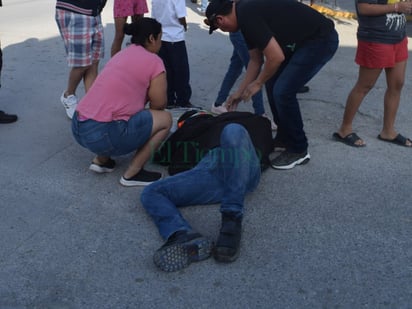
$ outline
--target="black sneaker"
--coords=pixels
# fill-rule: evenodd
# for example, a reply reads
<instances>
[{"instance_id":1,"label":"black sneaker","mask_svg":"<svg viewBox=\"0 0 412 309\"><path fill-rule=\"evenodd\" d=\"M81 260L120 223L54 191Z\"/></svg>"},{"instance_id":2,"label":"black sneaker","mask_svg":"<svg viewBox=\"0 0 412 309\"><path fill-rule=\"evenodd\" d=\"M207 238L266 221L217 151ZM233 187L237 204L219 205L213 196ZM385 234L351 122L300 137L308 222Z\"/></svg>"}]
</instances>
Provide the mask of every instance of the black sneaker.
<instances>
[{"instance_id":1,"label":"black sneaker","mask_svg":"<svg viewBox=\"0 0 412 309\"><path fill-rule=\"evenodd\" d=\"M150 184L162 178L162 174L158 172L153 172L142 169L136 175L131 178L127 179L123 177L121 177L120 182L123 186L129 186L127 187L134 186L145 186Z\"/></svg>"},{"instance_id":2,"label":"black sneaker","mask_svg":"<svg viewBox=\"0 0 412 309\"><path fill-rule=\"evenodd\" d=\"M278 139L274 138L276 139L273 139L273 151L276 152L282 152L286 150L286 144Z\"/></svg>"},{"instance_id":3,"label":"black sneaker","mask_svg":"<svg viewBox=\"0 0 412 309\"><path fill-rule=\"evenodd\" d=\"M306 164L310 159L310 155L307 151L300 153L293 153L286 150L281 153L281 154L271 161L271 164L272 168L277 169L291 169L297 165Z\"/></svg>"},{"instance_id":4,"label":"black sneaker","mask_svg":"<svg viewBox=\"0 0 412 309\"><path fill-rule=\"evenodd\" d=\"M90 166L89 165L89 169L97 173L108 173L113 171L115 167L115 161L110 158L109 158L107 162L103 164L100 164L92 162Z\"/></svg>"},{"instance_id":5,"label":"black sneaker","mask_svg":"<svg viewBox=\"0 0 412 309\"><path fill-rule=\"evenodd\" d=\"M237 218L231 215L223 214L222 217L222 223L219 236L213 253L215 260L219 262L233 262L238 258L239 254L241 235L241 218Z\"/></svg>"},{"instance_id":6,"label":"black sneaker","mask_svg":"<svg viewBox=\"0 0 412 309\"><path fill-rule=\"evenodd\" d=\"M210 257L213 244L209 240L198 233L188 233L185 231L178 231L170 237L164 245L156 251L153 257L154 264L163 271L172 272L180 270L187 267L192 263L204 260Z\"/></svg>"},{"instance_id":7,"label":"black sneaker","mask_svg":"<svg viewBox=\"0 0 412 309\"><path fill-rule=\"evenodd\" d=\"M18 117L17 116L12 114L8 114L3 111L0 111L0 123L4 123L4 124L8 123L12 123L17 121Z\"/></svg>"}]
</instances>

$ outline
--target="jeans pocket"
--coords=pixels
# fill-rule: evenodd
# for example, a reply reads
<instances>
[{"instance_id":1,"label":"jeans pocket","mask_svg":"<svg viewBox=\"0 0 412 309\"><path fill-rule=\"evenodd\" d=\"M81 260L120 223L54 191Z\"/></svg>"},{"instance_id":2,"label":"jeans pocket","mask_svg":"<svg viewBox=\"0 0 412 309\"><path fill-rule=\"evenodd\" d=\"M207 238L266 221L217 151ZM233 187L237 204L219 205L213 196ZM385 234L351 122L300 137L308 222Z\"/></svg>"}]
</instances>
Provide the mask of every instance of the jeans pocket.
<instances>
[{"instance_id":1,"label":"jeans pocket","mask_svg":"<svg viewBox=\"0 0 412 309\"><path fill-rule=\"evenodd\" d=\"M92 152L98 155L105 156L110 156L114 149L114 148L108 133L106 132L90 132L89 134L80 136L83 145Z\"/></svg>"}]
</instances>

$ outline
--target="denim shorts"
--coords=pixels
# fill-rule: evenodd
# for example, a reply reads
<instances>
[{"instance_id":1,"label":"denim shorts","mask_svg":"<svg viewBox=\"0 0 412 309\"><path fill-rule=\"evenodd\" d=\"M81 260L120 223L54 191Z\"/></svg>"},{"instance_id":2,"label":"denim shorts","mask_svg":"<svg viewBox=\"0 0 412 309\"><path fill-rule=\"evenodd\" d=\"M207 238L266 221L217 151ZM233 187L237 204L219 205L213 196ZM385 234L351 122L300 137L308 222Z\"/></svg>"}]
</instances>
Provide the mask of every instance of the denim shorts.
<instances>
[{"instance_id":1,"label":"denim shorts","mask_svg":"<svg viewBox=\"0 0 412 309\"><path fill-rule=\"evenodd\" d=\"M83 121L79 121L77 111L72 120L72 132L74 137L79 144L99 156L116 156L128 154L139 149L150 139L153 125L152 113L148 110L143 110L134 115L127 121L122 120L109 122L100 122L90 119Z\"/></svg>"}]
</instances>

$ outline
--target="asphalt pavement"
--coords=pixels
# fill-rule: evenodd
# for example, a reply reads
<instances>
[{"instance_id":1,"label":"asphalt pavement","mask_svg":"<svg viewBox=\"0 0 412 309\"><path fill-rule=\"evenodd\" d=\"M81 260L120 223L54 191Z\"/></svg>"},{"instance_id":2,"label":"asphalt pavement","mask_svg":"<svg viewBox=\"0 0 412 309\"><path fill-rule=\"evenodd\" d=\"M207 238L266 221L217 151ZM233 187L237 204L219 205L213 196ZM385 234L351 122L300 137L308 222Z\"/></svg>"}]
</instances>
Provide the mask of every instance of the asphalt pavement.
<instances>
[{"instance_id":1,"label":"asphalt pavement","mask_svg":"<svg viewBox=\"0 0 412 309\"><path fill-rule=\"evenodd\" d=\"M67 81L68 72L63 47L54 19L54 1L5 0L0 11L0 34L5 60L0 93L0 110L18 114L19 122L0 126L0 309L155 308L412 308L412 223L411 202L412 150L377 140L382 124L385 79L383 75L361 106L354 123L354 129L368 144L360 150L331 140L341 120L347 96L357 78L358 69L353 60L356 48L356 19L333 18L340 36L340 46L335 56L309 84L310 92L299 96L311 157L309 164L286 171L269 169L263 174L259 187L246 200L240 258L232 264L219 264L210 259L175 273L162 273L152 263L153 252L163 244L156 228L141 206L139 199L142 187L126 188L118 184L131 156L117 157L118 168L111 174L97 175L87 169L93 155L78 145L71 136L70 125L59 99ZM208 109L215 99L232 51L227 35L219 31L209 36L195 5L187 0L189 28L186 39L191 67L192 103ZM212 239L216 238L220 224L219 205L189 207L182 210L183 214L199 232ZM395 127L403 134L412 138L411 69L409 64ZM114 30L112 14L113 1L109 0L103 13L107 55L101 66L107 61ZM252 111L251 104L243 104L239 109ZM164 171L162 166L150 165L153 169Z\"/></svg>"}]
</instances>

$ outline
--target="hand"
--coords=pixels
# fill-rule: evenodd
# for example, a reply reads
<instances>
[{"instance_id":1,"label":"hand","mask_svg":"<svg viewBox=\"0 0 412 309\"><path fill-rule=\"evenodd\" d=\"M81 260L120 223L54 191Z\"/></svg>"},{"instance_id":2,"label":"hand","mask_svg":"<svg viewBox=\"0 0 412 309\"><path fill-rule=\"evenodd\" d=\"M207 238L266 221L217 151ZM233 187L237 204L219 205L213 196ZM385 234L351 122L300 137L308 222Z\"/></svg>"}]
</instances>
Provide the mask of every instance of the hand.
<instances>
[{"instance_id":1,"label":"hand","mask_svg":"<svg viewBox=\"0 0 412 309\"><path fill-rule=\"evenodd\" d=\"M244 101L249 101L253 95L254 95L261 90L262 85L256 81L253 81L253 82L249 84L245 90L243 92L241 96L241 99Z\"/></svg>"},{"instance_id":2,"label":"hand","mask_svg":"<svg viewBox=\"0 0 412 309\"><path fill-rule=\"evenodd\" d=\"M236 92L229 96L229 97L226 101L225 107L226 107L228 111L234 111L238 108L237 107L241 100L240 95L240 94Z\"/></svg>"},{"instance_id":3,"label":"hand","mask_svg":"<svg viewBox=\"0 0 412 309\"><path fill-rule=\"evenodd\" d=\"M412 13L412 2L408 1L400 1L402 2L397 2L398 10L399 13L410 14Z\"/></svg>"}]
</instances>

